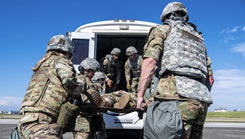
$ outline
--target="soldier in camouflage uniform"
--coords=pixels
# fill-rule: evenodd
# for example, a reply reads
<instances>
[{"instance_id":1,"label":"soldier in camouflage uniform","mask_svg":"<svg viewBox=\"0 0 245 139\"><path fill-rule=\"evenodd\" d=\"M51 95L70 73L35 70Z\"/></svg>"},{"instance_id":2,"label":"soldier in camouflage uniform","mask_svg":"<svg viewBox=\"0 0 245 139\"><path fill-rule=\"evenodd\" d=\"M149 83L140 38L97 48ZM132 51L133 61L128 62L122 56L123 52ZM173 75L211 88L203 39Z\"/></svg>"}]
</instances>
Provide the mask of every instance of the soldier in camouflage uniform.
<instances>
[{"instance_id":1,"label":"soldier in camouflage uniform","mask_svg":"<svg viewBox=\"0 0 245 139\"><path fill-rule=\"evenodd\" d=\"M72 63L70 59L72 55L74 47L68 37L63 35L56 35L51 38L47 46L47 50L45 55L36 65L33 69L34 74L32 76L21 106L20 111L22 115L19 121L18 125L18 129L20 138L25 139L43 138L44 139L57 139L62 138L63 133L61 129L56 125L57 118L62 104L66 102L72 96L76 97L74 91L78 85L76 81L75 75L75 70Z\"/></svg>"},{"instance_id":2,"label":"soldier in camouflage uniform","mask_svg":"<svg viewBox=\"0 0 245 139\"><path fill-rule=\"evenodd\" d=\"M83 104L80 109L81 111L79 116L77 117L75 127L73 134L75 139L88 139L95 138L102 139L106 138L106 133L105 124L102 115L102 111L97 109L97 110L93 109L90 107L85 107L87 106L85 105L90 106L91 100L92 99L87 97L90 95L82 94L81 93L81 97ZM94 72L98 70L98 62L94 59L90 58L86 58L86 59L82 61L78 69L79 69L80 73L77 74L77 80L79 84L80 82L80 87L83 86L81 90L83 91L81 92L88 92L85 90L92 89L97 93L102 92L104 91L103 87L106 77L104 73L102 72ZM99 101L94 103L93 105L100 107L108 107L106 108L112 107L118 109L131 108L135 108L136 106L136 99L134 98L128 93L122 90L120 90L115 92L109 93L100 93L102 96L99 98L103 101L101 102ZM98 99L99 99L98 96L93 98Z\"/></svg>"},{"instance_id":3,"label":"soldier in camouflage uniform","mask_svg":"<svg viewBox=\"0 0 245 139\"><path fill-rule=\"evenodd\" d=\"M100 88L100 91L99 91L101 95L103 100L104 100L108 103L107 105L108 107L112 107L120 109L136 107L136 98L134 94L126 92L127 91L120 90L109 93L105 93L105 88L104 88L106 76L104 73L99 71L100 72L96 72L92 79L93 83Z\"/></svg>"},{"instance_id":4,"label":"soldier in camouflage uniform","mask_svg":"<svg viewBox=\"0 0 245 139\"><path fill-rule=\"evenodd\" d=\"M120 53L121 55L121 50L119 48L115 48L110 52L112 53L108 54L103 58L102 57L101 67L101 71L105 73L107 77L106 80L106 91L107 93L115 91L117 87L120 82L121 74L121 66L122 64L120 60L119 59Z\"/></svg>"},{"instance_id":5,"label":"soldier in camouflage uniform","mask_svg":"<svg viewBox=\"0 0 245 139\"><path fill-rule=\"evenodd\" d=\"M81 111L79 116L77 117L75 127L73 134L75 139L89 139L93 138L104 139L106 138L106 133L105 124L102 115L103 114L99 111L94 110L90 108L86 108L81 107ZM80 72L77 76L77 79L81 86L84 86L83 90L86 92L85 90L92 89L97 91L95 92L99 94L98 90L99 92L101 86L98 86L91 81L96 71L98 71L100 67L99 63L94 59L92 58L87 58L83 60L78 68ZM86 95L82 95L82 99L83 103L92 103L88 100L90 100Z\"/></svg>"},{"instance_id":6,"label":"soldier in camouflage uniform","mask_svg":"<svg viewBox=\"0 0 245 139\"><path fill-rule=\"evenodd\" d=\"M142 62L143 60L141 56L137 54L138 52L134 46L129 46L126 50L126 54L128 57L128 58L124 65L125 73L125 77L127 85L127 88L129 92L137 93L138 82L139 80L141 69Z\"/></svg>"},{"instance_id":7,"label":"soldier in camouflage uniform","mask_svg":"<svg viewBox=\"0 0 245 139\"><path fill-rule=\"evenodd\" d=\"M106 81L105 83L106 76L103 72L99 71L97 73L96 71L92 79L92 81L93 83L99 85L100 87L99 92L101 95L105 94L106 88Z\"/></svg>"},{"instance_id":8,"label":"soldier in camouflage uniform","mask_svg":"<svg viewBox=\"0 0 245 139\"><path fill-rule=\"evenodd\" d=\"M156 66L158 62L161 63L160 72L159 71L160 80L157 87L157 91L154 95L155 100L165 101L170 100L179 100L178 108L182 118L184 129L183 138L196 139L201 139L208 106L213 103L209 91L210 90L214 81L212 74L211 61L209 60L203 38L192 24L188 22L188 14L184 5L179 2L170 2L163 10L161 17L163 24L152 28L149 33L147 41L145 45L145 51L143 57L142 69L140 79L139 89L137 99L137 108L144 110L140 105L144 100L144 93L146 88L150 82Z\"/></svg>"}]
</instances>

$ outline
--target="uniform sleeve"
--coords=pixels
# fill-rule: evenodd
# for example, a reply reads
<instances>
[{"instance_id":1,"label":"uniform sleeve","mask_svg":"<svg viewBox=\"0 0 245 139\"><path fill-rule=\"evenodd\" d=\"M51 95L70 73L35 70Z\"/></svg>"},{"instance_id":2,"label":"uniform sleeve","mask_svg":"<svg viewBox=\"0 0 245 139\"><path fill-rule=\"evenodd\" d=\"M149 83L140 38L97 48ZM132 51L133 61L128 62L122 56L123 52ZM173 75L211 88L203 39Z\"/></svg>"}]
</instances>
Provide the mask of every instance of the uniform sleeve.
<instances>
[{"instance_id":1,"label":"uniform sleeve","mask_svg":"<svg viewBox=\"0 0 245 139\"><path fill-rule=\"evenodd\" d=\"M105 57L103 61L101 67L101 71L105 73L106 73L106 70L109 62L108 58Z\"/></svg>"},{"instance_id":2,"label":"uniform sleeve","mask_svg":"<svg viewBox=\"0 0 245 139\"><path fill-rule=\"evenodd\" d=\"M117 65L118 64L116 72L116 84L119 84L120 82L122 70L120 69L124 67L122 67L123 63L121 61L118 61Z\"/></svg>"},{"instance_id":3,"label":"uniform sleeve","mask_svg":"<svg viewBox=\"0 0 245 139\"><path fill-rule=\"evenodd\" d=\"M77 82L79 85L81 90L79 91L85 92L87 90L87 86L86 77L82 74L78 73L80 74L76 74Z\"/></svg>"},{"instance_id":4,"label":"uniform sleeve","mask_svg":"<svg viewBox=\"0 0 245 139\"><path fill-rule=\"evenodd\" d=\"M125 74L125 77L126 81L130 81L131 77L130 76L130 69L128 60L127 60L124 65L125 72L124 70Z\"/></svg>"},{"instance_id":5,"label":"uniform sleeve","mask_svg":"<svg viewBox=\"0 0 245 139\"><path fill-rule=\"evenodd\" d=\"M164 41L167 37L170 31L170 26L166 25L160 25L155 27L150 31L148 39L145 45L145 51L143 57L143 58L150 57L156 59L158 61L160 56L163 51L163 45Z\"/></svg>"},{"instance_id":6,"label":"uniform sleeve","mask_svg":"<svg viewBox=\"0 0 245 139\"><path fill-rule=\"evenodd\" d=\"M68 93L73 95L73 93L78 85L77 82L76 77L76 73L72 63L69 59L66 59L62 58L57 61L56 60L55 66L56 72L61 81L62 85L68 92Z\"/></svg>"},{"instance_id":7,"label":"uniform sleeve","mask_svg":"<svg viewBox=\"0 0 245 139\"><path fill-rule=\"evenodd\" d=\"M208 75L211 76L213 75L213 72L211 66L212 62L209 56L207 56L207 63Z\"/></svg>"},{"instance_id":8,"label":"uniform sleeve","mask_svg":"<svg viewBox=\"0 0 245 139\"><path fill-rule=\"evenodd\" d=\"M108 77L105 73L105 81L107 81L111 78L108 78Z\"/></svg>"}]
</instances>

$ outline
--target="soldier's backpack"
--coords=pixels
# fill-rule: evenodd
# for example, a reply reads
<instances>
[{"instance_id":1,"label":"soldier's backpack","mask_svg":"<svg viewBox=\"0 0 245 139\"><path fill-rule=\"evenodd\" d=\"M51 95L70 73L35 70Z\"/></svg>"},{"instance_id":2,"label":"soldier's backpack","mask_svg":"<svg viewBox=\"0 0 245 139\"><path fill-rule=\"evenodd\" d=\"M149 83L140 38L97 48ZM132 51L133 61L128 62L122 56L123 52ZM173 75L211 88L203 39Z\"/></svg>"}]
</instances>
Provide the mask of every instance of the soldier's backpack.
<instances>
[{"instance_id":1,"label":"soldier's backpack","mask_svg":"<svg viewBox=\"0 0 245 139\"><path fill-rule=\"evenodd\" d=\"M79 112L79 106L75 105L68 101L69 102L67 102L63 104L62 104L58 117L57 121L57 125L63 130L63 133L69 132L73 132L75 125L76 119L79 114L80 110Z\"/></svg>"},{"instance_id":2,"label":"soldier's backpack","mask_svg":"<svg viewBox=\"0 0 245 139\"><path fill-rule=\"evenodd\" d=\"M161 102L159 101L155 101L150 104L147 109L147 115L145 120L144 131L144 139L180 139L183 131L183 128L181 116L179 111L177 107L177 101L165 101Z\"/></svg>"}]
</instances>

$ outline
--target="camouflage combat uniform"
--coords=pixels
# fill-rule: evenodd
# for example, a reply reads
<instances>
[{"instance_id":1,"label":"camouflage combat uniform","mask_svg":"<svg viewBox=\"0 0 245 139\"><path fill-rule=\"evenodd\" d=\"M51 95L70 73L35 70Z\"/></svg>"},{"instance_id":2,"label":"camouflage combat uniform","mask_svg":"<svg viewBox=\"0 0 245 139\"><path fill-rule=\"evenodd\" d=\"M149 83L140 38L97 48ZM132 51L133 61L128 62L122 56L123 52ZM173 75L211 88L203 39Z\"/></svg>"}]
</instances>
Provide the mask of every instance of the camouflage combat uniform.
<instances>
[{"instance_id":1,"label":"camouflage combat uniform","mask_svg":"<svg viewBox=\"0 0 245 139\"><path fill-rule=\"evenodd\" d=\"M106 78L105 74L104 73L99 71L100 72L96 72L93 77L92 80L94 84L98 88L101 95L102 99L107 101L107 107L112 107L116 108L121 109L132 107L135 107L136 105L136 95L132 93L129 93L123 90L120 90L109 93L104 93L104 87L105 83L104 82Z\"/></svg>"},{"instance_id":2,"label":"camouflage combat uniform","mask_svg":"<svg viewBox=\"0 0 245 139\"><path fill-rule=\"evenodd\" d=\"M99 136L101 139L106 138L106 134L105 125L102 115L103 114L99 111L94 110L90 108L90 109L86 108L81 108L81 111L79 116L77 117L74 132L74 138L77 139L90 139L96 137L94 136ZM91 80L84 75L80 74L78 74L77 78L79 83L84 85L86 89L94 89L97 91L99 91L99 89L97 85L92 83ZM85 103L90 103L86 95L82 95L82 101Z\"/></svg>"},{"instance_id":3,"label":"camouflage combat uniform","mask_svg":"<svg viewBox=\"0 0 245 139\"><path fill-rule=\"evenodd\" d=\"M121 61L118 60L116 61L113 60L113 56L111 54L107 54L109 55L106 55L103 61L102 60L101 71L104 72L106 74L107 78L113 81L114 85L113 87L106 86L106 93L112 92L115 91L114 87L118 85L120 83L121 73L122 72L121 69L120 70L122 64Z\"/></svg>"},{"instance_id":4,"label":"camouflage combat uniform","mask_svg":"<svg viewBox=\"0 0 245 139\"><path fill-rule=\"evenodd\" d=\"M77 117L75 127L73 134L75 139L88 139L95 138L104 139L106 138L106 134L105 123L102 115L102 111L99 111L94 109L83 107L80 108L81 111L79 116ZM107 97L107 101L109 98L109 105L105 105L108 107L112 107L121 109L126 108L135 107L136 105L136 98L130 94L122 90L113 92L109 93L103 93L101 97L104 101ZM90 79L85 76L86 75L79 74L77 77L79 83L82 84L86 85L86 89L92 88L93 89L99 92L102 88L103 89L99 83L92 83ZM82 95L82 98L81 98L84 103L90 103L86 95ZM116 105L119 104L119 106Z\"/></svg>"},{"instance_id":5,"label":"camouflage combat uniform","mask_svg":"<svg viewBox=\"0 0 245 139\"><path fill-rule=\"evenodd\" d=\"M106 77L105 73L104 73L100 71L96 72L95 73L92 79L91 79L94 84L98 86L99 90L99 92L101 95L105 93L106 91L106 84L105 79L106 81Z\"/></svg>"},{"instance_id":6,"label":"camouflage combat uniform","mask_svg":"<svg viewBox=\"0 0 245 139\"><path fill-rule=\"evenodd\" d=\"M106 137L106 133L105 124L103 119L102 112L100 111L85 107L81 107L80 110L81 110L80 114L77 118L76 120L74 132L73 133L74 139L89 139L94 138L105 139ZM83 91L86 92L86 90L91 89L95 90L99 95L100 86L99 86L93 83L86 75L82 74L78 73L80 74L77 74L77 82L81 85L79 86L83 86ZM81 97L82 101L85 105L91 103L86 95L82 94ZM93 68L94 64L91 62L92 65L85 63L88 68ZM89 58L87 58L88 60L89 62ZM85 58L84 62L86 60Z\"/></svg>"},{"instance_id":7,"label":"camouflage combat uniform","mask_svg":"<svg viewBox=\"0 0 245 139\"><path fill-rule=\"evenodd\" d=\"M153 58L159 62L161 62L160 79L157 88L157 92L154 94L155 100L165 101L168 100L179 100L179 104L178 107L182 117L183 125L184 123L185 132L190 139L197 139L202 138L203 127L205 120L208 106L212 103L212 101L206 82L208 75L212 75L211 62L207 56L206 49L204 45L202 36L190 25L186 22L176 21L166 21L163 25L159 25L151 29L148 38L145 48L144 58Z\"/></svg>"},{"instance_id":8,"label":"camouflage combat uniform","mask_svg":"<svg viewBox=\"0 0 245 139\"><path fill-rule=\"evenodd\" d=\"M142 60L143 61L142 57L139 55L137 53L135 58L134 61L133 61L128 58L126 62L125 63L124 67L125 71L125 75L126 81L131 81L131 89L130 91L134 93L138 92L137 91L138 84L140 75Z\"/></svg>"},{"instance_id":9,"label":"camouflage combat uniform","mask_svg":"<svg viewBox=\"0 0 245 139\"><path fill-rule=\"evenodd\" d=\"M33 69L34 73L31 78L30 82L23 100L20 111L22 115L20 119L18 124L18 128L19 134L21 138L42 138L55 139L62 138L63 134L62 130L58 127L56 123L59 112L62 104L67 101L69 97L73 95L73 93L77 86L75 75L75 70L72 63L69 58L62 53L54 51L52 51L52 47L51 51L47 51L46 55L39 61ZM53 37L51 39L48 48L53 44L55 46L58 41L58 47L61 43L61 45L66 45L65 42L66 40L63 35Z\"/></svg>"}]
</instances>

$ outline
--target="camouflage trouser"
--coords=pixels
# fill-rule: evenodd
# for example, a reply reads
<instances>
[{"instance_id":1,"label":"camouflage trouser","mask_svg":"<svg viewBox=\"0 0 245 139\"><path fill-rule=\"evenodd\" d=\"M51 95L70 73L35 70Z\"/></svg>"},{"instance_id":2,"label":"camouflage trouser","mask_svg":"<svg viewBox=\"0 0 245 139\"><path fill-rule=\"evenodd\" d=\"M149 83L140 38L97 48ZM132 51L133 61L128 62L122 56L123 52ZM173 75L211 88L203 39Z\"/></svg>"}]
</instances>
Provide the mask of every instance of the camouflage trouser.
<instances>
[{"instance_id":1,"label":"camouflage trouser","mask_svg":"<svg viewBox=\"0 0 245 139\"><path fill-rule=\"evenodd\" d=\"M200 102L200 101L188 98L182 97L177 93L175 82L175 77L172 75L168 75L165 77L161 78L158 84L156 94L154 94L155 98L159 99L163 99L163 101L167 99L175 100L179 100L180 103L179 103L178 107L181 114L184 127L185 131L185 133L189 139L201 139L202 137L203 131L203 127L206 117L208 105L207 103Z\"/></svg>"},{"instance_id":2,"label":"camouflage trouser","mask_svg":"<svg viewBox=\"0 0 245 139\"><path fill-rule=\"evenodd\" d=\"M104 98L108 97L106 98L109 98L112 102L113 104L117 102L118 102L118 101L122 95L123 94L119 91L114 91L116 92L106 93L101 96Z\"/></svg>"},{"instance_id":3,"label":"camouflage trouser","mask_svg":"<svg viewBox=\"0 0 245 139\"><path fill-rule=\"evenodd\" d=\"M138 84L139 80L139 77L134 77L133 79L132 77L131 89L132 93L137 93Z\"/></svg>"},{"instance_id":4,"label":"camouflage trouser","mask_svg":"<svg viewBox=\"0 0 245 139\"><path fill-rule=\"evenodd\" d=\"M106 133L105 124L102 115L94 115L90 117L88 116L83 116L79 115L76 120L76 123L75 128L73 133L74 139L105 139L106 137Z\"/></svg>"},{"instance_id":5,"label":"camouflage trouser","mask_svg":"<svg viewBox=\"0 0 245 139\"><path fill-rule=\"evenodd\" d=\"M207 103L203 103L196 100L190 99L190 100L182 102L178 105L179 110L181 114L182 119L185 130L185 134L187 135L188 139L201 139L202 137L203 132L203 128L206 117L208 105Z\"/></svg>"},{"instance_id":6,"label":"camouflage trouser","mask_svg":"<svg viewBox=\"0 0 245 139\"><path fill-rule=\"evenodd\" d=\"M18 126L18 130L19 132L20 138L25 139L35 139L39 138L46 139L59 139L63 138L63 134L59 127L58 127L56 123L56 119L52 117L42 113L25 113L20 119Z\"/></svg>"},{"instance_id":7,"label":"camouflage trouser","mask_svg":"<svg viewBox=\"0 0 245 139\"><path fill-rule=\"evenodd\" d=\"M117 103L123 94L126 93L130 95L131 97L130 102L133 102L130 104L136 106L137 102L137 97L136 93L129 93L123 90L117 90L119 91L115 91L111 93L107 93L102 95L103 98L107 98L106 97L110 99L112 101L112 105L113 104ZM113 105L112 106L113 108Z\"/></svg>"}]
</instances>

